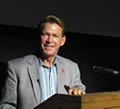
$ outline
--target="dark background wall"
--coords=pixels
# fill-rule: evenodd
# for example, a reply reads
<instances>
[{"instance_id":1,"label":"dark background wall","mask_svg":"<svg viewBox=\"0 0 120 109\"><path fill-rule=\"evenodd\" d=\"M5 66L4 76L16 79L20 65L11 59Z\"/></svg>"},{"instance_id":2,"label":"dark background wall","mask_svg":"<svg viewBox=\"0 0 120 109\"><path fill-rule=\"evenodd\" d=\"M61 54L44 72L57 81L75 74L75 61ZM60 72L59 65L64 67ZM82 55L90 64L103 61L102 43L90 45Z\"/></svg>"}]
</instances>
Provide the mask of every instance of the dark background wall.
<instances>
[{"instance_id":1,"label":"dark background wall","mask_svg":"<svg viewBox=\"0 0 120 109\"><path fill-rule=\"evenodd\" d=\"M19 0L21 1L15 0L1 0L0 3L0 24L4 24L11 25L29 27L36 28L38 24L40 19L49 14L54 14L58 16L62 19L63 19L66 25L66 27L67 31L74 32L85 33L102 35L111 36L120 36L120 30L119 32L120 24L120 15L119 11L120 11L119 1L107 0L60 0Z\"/></svg>"}]
</instances>

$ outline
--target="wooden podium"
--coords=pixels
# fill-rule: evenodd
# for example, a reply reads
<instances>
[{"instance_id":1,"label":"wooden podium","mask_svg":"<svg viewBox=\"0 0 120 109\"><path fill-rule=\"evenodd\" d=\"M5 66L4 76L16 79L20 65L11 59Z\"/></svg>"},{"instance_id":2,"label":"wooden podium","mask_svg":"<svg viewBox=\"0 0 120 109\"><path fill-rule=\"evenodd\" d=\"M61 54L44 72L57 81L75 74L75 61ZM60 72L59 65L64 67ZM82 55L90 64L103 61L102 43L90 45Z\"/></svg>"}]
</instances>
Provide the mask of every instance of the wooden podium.
<instances>
[{"instance_id":1,"label":"wooden podium","mask_svg":"<svg viewBox=\"0 0 120 109\"><path fill-rule=\"evenodd\" d=\"M60 94L57 94L53 96L41 104L39 105L35 108L33 109L120 109L120 92L116 91L118 92L105 92L93 93L87 94L80 96L72 96Z\"/></svg>"},{"instance_id":2,"label":"wooden podium","mask_svg":"<svg viewBox=\"0 0 120 109\"><path fill-rule=\"evenodd\" d=\"M82 109L120 109L120 92L118 91L116 92L107 92L99 93L87 94L82 96L82 101L81 106L82 104Z\"/></svg>"}]
</instances>

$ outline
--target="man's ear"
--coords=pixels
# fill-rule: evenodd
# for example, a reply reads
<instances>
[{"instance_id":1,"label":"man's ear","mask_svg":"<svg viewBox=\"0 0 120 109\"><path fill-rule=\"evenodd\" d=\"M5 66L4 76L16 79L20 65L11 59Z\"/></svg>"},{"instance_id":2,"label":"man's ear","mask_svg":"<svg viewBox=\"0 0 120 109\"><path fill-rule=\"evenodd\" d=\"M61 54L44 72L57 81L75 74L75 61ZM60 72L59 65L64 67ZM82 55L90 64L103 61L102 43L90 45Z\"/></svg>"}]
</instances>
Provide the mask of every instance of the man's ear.
<instances>
[{"instance_id":1,"label":"man's ear","mask_svg":"<svg viewBox=\"0 0 120 109\"><path fill-rule=\"evenodd\" d=\"M62 47L65 43L66 41L66 37L65 34L62 38L61 45Z\"/></svg>"}]
</instances>

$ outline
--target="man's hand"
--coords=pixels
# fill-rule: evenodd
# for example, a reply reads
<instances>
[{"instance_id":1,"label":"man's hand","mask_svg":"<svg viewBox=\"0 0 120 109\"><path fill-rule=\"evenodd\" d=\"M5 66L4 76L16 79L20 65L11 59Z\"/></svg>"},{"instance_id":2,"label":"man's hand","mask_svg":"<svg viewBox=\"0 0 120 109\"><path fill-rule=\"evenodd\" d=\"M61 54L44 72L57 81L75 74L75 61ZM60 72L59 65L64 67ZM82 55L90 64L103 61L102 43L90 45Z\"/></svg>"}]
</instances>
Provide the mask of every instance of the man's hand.
<instances>
[{"instance_id":1,"label":"man's hand","mask_svg":"<svg viewBox=\"0 0 120 109\"><path fill-rule=\"evenodd\" d=\"M81 90L79 89L81 88L72 88L68 90L68 94L71 95L80 95L85 94L85 92Z\"/></svg>"}]
</instances>

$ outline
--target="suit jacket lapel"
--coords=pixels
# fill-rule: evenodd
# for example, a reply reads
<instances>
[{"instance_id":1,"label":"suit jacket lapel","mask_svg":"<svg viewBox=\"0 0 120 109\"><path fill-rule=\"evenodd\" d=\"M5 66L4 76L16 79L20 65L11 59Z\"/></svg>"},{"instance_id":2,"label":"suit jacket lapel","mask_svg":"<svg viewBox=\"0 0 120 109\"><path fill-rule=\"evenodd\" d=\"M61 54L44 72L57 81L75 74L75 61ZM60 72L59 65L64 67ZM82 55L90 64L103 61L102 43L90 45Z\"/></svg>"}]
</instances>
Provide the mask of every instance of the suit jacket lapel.
<instances>
[{"instance_id":1,"label":"suit jacket lapel","mask_svg":"<svg viewBox=\"0 0 120 109\"><path fill-rule=\"evenodd\" d=\"M39 63L37 57L36 60L31 61L27 62L29 63L28 70L31 81L32 86L34 95L35 97L35 99L38 105L40 102L41 93L40 90L41 92L40 87L40 82L39 77L40 79L39 72Z\"/></svg>"},{"instance_id":2,"label":"suit jacket lapel","mask_svg":"<svg viewBox=\"0 0 120 109\"><path fill-rule=\"evenodd\" d=\"M60 62L62 61L58 60L57 66L58 78L58 93L66 93L64 92L65 90L64 86L65 88L65 81L66 77L65 70L63 65L64 64Z\"/></svg>"}]
</instances>

